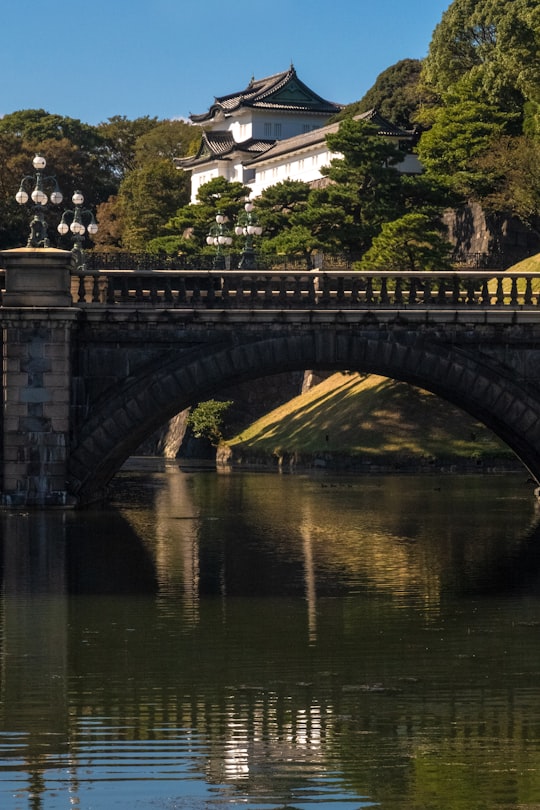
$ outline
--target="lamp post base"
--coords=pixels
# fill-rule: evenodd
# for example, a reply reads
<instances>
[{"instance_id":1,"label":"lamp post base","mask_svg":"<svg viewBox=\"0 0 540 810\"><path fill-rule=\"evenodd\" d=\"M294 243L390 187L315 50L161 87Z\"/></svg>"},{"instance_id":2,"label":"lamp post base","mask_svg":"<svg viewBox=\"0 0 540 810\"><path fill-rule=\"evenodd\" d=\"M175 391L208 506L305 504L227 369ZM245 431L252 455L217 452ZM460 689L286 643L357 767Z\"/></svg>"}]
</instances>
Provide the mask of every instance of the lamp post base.
<instances>
[{"instance_id":1,"label":"lamp post base","mask_svg":"<svg viewBox=\"0 0 540 810\"><path fill-rule=\"evenodd\" d=\"M252 270L256 268L255 254L253 250L244 250L242 253L241 259L238 266L238 269L245 270Z\"/></svg>"}]
</instances>

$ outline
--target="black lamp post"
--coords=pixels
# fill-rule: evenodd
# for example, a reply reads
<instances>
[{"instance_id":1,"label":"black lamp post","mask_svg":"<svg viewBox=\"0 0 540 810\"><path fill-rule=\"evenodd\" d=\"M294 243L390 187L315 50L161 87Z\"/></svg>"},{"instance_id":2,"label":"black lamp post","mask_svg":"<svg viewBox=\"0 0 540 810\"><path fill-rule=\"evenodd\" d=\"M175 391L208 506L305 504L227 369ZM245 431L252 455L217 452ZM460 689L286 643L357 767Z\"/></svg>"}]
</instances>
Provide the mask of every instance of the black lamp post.
<instances>
[{"instance_id":1,"label":"black lamp post","mask_svg":"<svg viewBox=\"0 0 540 810\"><path fill-rule=\"evenodd\" d=\"M84 253L82 242L86 232L91 236L95 235L98 231L98 227L91 211L82 207L84 200L83 194L79 191L75 191L72 197L72 201L74 205L74 210L65 210L57 229L61 235L65 235L70 231L73 239L73 245L72 252L76 259L78 270L85 270ZM87 219L87 225L84 224L84 219ZM68 226L68 220L72 221Z\"/></svg>"},{"instance_id":2,"label":"black lamp post","mask_svg":"<svg viewBox=\"0 0 540 810\"><path fill-rule=\"evenodd\" d=\"M47 233L47 226L44 214L49 201L54 205L58 205L62 202L63 198L55 176L43 176L42 172L46 165L45 158L37 154L32 161L36 174L23 177L19 190L14 197L19 205L25 205L31 198L34 212L30 225L30 232L27 247L39 247L48 248L50 244ZM30 183L34 181L34 187L29 196L25 187ZM51 186L50 199L45 190L46 186Z\"/></svg>"},{"instance_id":3,"label":"black lamp post","mask_svg":"<svg viewBox=\"0 0 540 810\"><path fill-rule=\"evenodd\" d=\"M227 229L225 225L226 221L225 215L219 210L215 217L215 223L210 226L206 241L208 245L214 245L216 248L216 254L214 260L214 269L225 270L225 255L223 251L223 247L232 245L232 237L228 235Z\"/></svg>"},{"instance_id":4,"label":"black lamp post","mask_svg":"<svg viewBox=\"0 0 540 810\"><path fill-rule=\"evenodd\" d=\"M253 242L254 236L260 236L263 230L259 223L255 213L253 213L253 204L248 200L244 206L244 212L238 216L235 228L235 233L239 236L243 235L246 237L241 259L238 268L251 270L255 268L255 256Z\"/></svg>"}]
</instances>

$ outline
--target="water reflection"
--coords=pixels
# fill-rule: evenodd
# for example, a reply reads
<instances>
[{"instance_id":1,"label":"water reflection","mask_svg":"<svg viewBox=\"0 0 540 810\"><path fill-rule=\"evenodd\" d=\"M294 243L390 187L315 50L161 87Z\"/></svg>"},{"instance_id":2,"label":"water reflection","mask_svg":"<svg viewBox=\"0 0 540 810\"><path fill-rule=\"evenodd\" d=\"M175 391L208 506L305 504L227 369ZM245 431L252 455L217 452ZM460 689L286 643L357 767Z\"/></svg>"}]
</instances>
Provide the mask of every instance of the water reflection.
<instances>
[{"instance_id":1,"label":"water reflection","mask_svg":"<svg viewBox=\"0 0 540 810\"><path fill-rule=\"evenodd\" d=\"M69 802L85 808L216 807L240 804L248 809L323 806L354 809L376 803L385 808L451 808L531 806L540 800L540 708L536 696L540 669L538 589L540 534L530 493L522 479L317 479L260 475L184 474L170 464L157 474L130 472L119 478L112 507L80 513L1 515L2 543L0 765L0 806L9 810L61 810Z\"/></svg>"},{"instance_id":2,"label":"water reflection","mask_svg":"<svg viewBox=\"0 0 540 810\"><path fill-rule=\"evenodd\" d=\"M120 487L117 501L120 511L155 560L160 593L187 599L196 618L196 601L200 595L304 594L310 613L310 627L314 627L317 593L340 593L352 588L385 589L399 600L413 597L426 603L427 609L438 604L445 590L474 588L479 581L494 574L509 559L515 567L528 548L527 568L535 564L533 553L537 516L529 487L521 476L490 480L487 496L484 477L422 478L337 479L332 483L310 478L206 474L184 475L171 465L166 472L166 485L152 493L147 503L156 522L153 526L144 509L122 508L126 492ZM298 577L298 565L302 565L304 576Z\"/></svg>"}]
</instances>

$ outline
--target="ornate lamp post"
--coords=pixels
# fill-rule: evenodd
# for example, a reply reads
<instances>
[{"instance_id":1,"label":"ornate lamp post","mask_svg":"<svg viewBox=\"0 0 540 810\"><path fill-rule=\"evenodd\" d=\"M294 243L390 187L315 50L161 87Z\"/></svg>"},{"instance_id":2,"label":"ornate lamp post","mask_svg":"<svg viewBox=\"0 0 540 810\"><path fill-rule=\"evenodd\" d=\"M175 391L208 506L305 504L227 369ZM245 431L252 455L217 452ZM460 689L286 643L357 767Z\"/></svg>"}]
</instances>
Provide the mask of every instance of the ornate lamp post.
<instances>
[{"instance_id":1,"label":"ornate lamp post","mask_svg":"<svg viewBox=\"0 0 540 810\"><path fill-rule=\"evenodd\" d=\"M238 265L239 269L255 269L255 256L253 244L253 236L261 236L263 228L259 225L255 212L253 214L253 204L248 200L244 206L244 213L239 214L235 228L235 233L239 236L243 235L246 237L241 259Z\"/></svg>"},{"instance_id":2,"label":"ornate lamp post","mask_svg":"<svg viewBox=\"0 0 540 810\"><path fill-rule=\"evenodd\" d=\"M70 231L73 239L73 246L72 250L77 262L77 269L85 269L82 241L86 232L91 236L96 235L98 228L91 210L82 208L84 201L84 195L79 191L75 191L72 197L72 201L74 205L74 210L65 210L57 229L61 235L65 235ZM88 220L87 226L84 225L83 217ZM72 220L68 226L68 219Z\"/></svg>"},{"instance_id":3,"label":"ornate lamp post","mask_svg":"<svg viewBox=\"0 0 540 810\"><path fill-rule=\"evenodd\" d=\"M223 252L223 247L232 245L232 237L228 235L227 229L225 225L226 219L225 215L219 210L215 217L215 223L210 226L206 241L208 245L214 245L216 248L216 254L214 260L214 269L225 269L225 256Z\"/></svg>"},{"instance_id":4,"label":"ornate lamp post","mask_svg":"<svg viewBox=\"0 0 540 810\"><path fill-rule=\"evenodd\" d=\"M42 247L46 248L50 246L44 212L49 201L54 205L58 205L62 202L63 198L55 176L43 176L42 172L46 165L46 158L36 154L32 162L36 175L28 175L22 178L19 190L15 196L17 204L24 205L31 199L33 206L34 214L30 224L30 233L26 247ZM34 182L34 187L29 196L25 187L30 182ZM53 187L49 198L44 189L47 185Z\"/></svg>"}]
</instances>

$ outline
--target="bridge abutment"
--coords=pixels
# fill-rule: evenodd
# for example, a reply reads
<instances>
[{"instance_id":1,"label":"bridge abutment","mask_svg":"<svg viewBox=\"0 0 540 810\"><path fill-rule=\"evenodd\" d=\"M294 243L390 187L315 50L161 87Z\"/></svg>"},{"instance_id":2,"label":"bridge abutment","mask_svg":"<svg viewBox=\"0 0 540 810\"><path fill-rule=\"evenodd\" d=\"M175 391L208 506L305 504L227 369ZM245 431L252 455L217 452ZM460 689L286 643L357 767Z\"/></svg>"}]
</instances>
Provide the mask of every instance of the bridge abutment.
<instances>
[{"instance_id":1,"label":"bridge abutment","mask_svg":"<svg viewBox=\"0 0 540 810\"><path fill-rule=\"evenodd\" d=\"M0 253L7 273L2 306L0 312L3 340L2 494L0 503L5 508L39 508L75 506L75 500L69 493L66 485L70 438L71 342L72 325L80 313L71 306L71 252L50 249L17 249Z\"/></svg>"}]
</instances>

